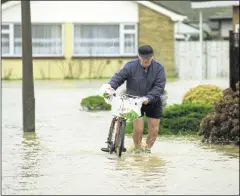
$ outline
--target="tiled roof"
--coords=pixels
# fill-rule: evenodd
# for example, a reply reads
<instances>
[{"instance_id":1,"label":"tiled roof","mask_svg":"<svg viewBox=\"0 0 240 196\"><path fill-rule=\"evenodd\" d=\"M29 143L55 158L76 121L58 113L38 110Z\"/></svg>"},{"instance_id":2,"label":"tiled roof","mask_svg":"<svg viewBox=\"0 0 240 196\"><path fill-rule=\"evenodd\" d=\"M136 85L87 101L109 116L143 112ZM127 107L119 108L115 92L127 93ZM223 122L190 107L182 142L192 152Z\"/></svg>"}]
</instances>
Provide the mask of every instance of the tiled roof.
<instances>
[{"instance_id":1,"label":"tiled roof","mask_svg":"<svg viewBox=\"0 0 240 196\"><path fill-rule=\"evenodd\" d=\"M191 7L191 1L152 1L152 2L157 4L170 10L180 14L186 15L190 21L198 21L199 19L199 12ZM203 14L203 20L206 21L210 18L209 17L216 15L218 13L224 13L232 9L232 7L218 7L214 8L210 8L204 9L202 10Z\"/></svg>"},{"instance_id":2,"label":"tiled roof","mask_svg":"<svg viewBox=\"0 0 240 196\"><path fill-rule=\"evenodd\" d=\"M213 15L208 18L211 19L231 19L233 14L233 11L231 7L229 8L227 10L227 8L224 10L220 10L222 11L217 12Z\"/></svg>"}]
</instances>

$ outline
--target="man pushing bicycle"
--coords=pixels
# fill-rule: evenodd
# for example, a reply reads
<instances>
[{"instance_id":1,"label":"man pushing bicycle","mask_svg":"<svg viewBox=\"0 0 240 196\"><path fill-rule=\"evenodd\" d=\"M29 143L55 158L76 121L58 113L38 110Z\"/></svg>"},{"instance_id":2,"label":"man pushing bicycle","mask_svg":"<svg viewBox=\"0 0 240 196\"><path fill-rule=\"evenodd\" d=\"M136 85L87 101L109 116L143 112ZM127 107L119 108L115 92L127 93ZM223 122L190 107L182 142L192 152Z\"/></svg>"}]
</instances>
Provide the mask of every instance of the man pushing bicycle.
<instances>
[{"instance_id":1,"label":"man pushing bicycle","mask_svg":"<svg viewBox=\"0 0 240 196\"><path fill-rule=\"evenodd\" d=\"M138 53L138 59L135 59L128 62L125 65L119 72L114 74L109 83L110 86L108 90L112 92L116 91L126 80L126 93L130 95L136 96L143 97L143 104L141 110L141 117L133 121L133 139L136 150L142 151L150 153L153 145L157 138L160 122L162 115L162 105L161 96L164 92L166 81L165 70L163 66L156 60L153 57L154 52L152 47L148 45L144 45L139 48ZM144 126L144 122L143 117L145 114L148 119L148 134L145 147L142 144L142 137Z\"/></svg>"}]
</instances>

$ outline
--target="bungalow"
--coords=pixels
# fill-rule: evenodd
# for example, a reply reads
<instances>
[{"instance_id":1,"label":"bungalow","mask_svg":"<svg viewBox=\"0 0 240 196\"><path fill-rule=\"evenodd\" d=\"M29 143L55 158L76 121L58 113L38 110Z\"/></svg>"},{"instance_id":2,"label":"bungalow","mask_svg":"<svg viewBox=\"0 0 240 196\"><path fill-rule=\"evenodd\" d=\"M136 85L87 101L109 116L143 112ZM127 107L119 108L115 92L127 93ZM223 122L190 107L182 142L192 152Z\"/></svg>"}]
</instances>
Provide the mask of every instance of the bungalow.
<instances>
[{"instance_id":1,"label":"bungalow","mask_svg":"<svg viewBox=\"0 0 240 196\"><path fill-rule=\"evenodd\" d=\"M192 1L153 1L167 9L176 11L181 14L187 15L188 20L187 22L188 26L186 26L186 23L178 23L177 29L181 29L181 32L186 35L187 33L187 37L192 36L194 39L198 37L200 25L199 24L199 12L195 8L201 9L202 15L202 28L205 32L205 36L202 36L208 39L229 39L229 31L232 27L233 17L236 24L239 19L239 1L235 0L236 1L200 1L194 0ZM233 10L232 6L234 6L234 15ZM194 29L191 27L197 27ZM180 36L177 37L180 38Z\"/></svg>"},{"instance_id":2,"label":"bungalow","mask_svg":"<svg viewBox=\"0 0 240 196\"><path fill-rule=\"evenodd\" d=\"M155 57L165 66L167 74L174 74L174 27L175 23L185 20L186 16L167 9L149 1L31 1L32 38L34 75L34 79L52 79L75 78L87 78L110 77L127 61L137 57L137 50L140 45L147 44L152 45L155 51ZM20 1L10 1L2 4L2 79L18 79L22 78L22 62L21 58L22 54L21 39L21 5Z\"/></svg>"},{"instance_id":3,"label":"bungalow","mask_svg":"<svg viewBox=\"0 0 240 196\"><path fill-rule=\"evenodd\" d=\"M233 17L232 8L233 7L227 7L227 9L225 11L217 13L209 17L209 19L211 23L212 31L218 39L223 39L228 40L229 38L229 31L232 30Z\"/></svg>"},{"instance_id":4,"label":"bungalow","mask_svg":"<svg viewBox=\"0 0 240 196\"><path fill-rule=\"evenodd\" d=\"M191 3L192 8L195 9L199 9L201 13L202 11L202 10L207 8L226 7L232 7L232 19L233 17L232 24L232 29L237 32L238 30L239 32L239 1L206 1L192 0Z\"/></svg>"},{"instance_id":5,"label":"bungalow","mask_svg":"<svg viewBox=\"0 0 240 196\"><path fill-rule=\"evenodd\" d=\"M201 77L204 77L204 72L203 53L203 32L202 34L203 26L203 10L206 9L220 7L227 7L232 6L233 12L233 16L232 29L239 32L239 1L206 1L196 0L192 0L191 3L191 7L194 9L198 10L199 14L199 22L200 30L199 34L200 39L199 50L200 61L199 72L200 74L202 71Z\"/></svg>"}]
</instances>

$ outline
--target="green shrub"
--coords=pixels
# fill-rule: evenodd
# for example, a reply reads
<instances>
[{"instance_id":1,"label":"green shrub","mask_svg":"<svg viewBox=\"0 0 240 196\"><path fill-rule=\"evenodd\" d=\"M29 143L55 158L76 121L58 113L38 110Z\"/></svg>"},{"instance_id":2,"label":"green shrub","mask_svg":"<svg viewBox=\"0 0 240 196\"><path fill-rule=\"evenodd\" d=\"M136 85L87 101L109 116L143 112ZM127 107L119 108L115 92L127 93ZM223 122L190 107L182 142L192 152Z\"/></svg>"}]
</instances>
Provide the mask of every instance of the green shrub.
<instances>
[{"instance_id":1,"label":"green shrub","mask_svg":"<svg viewBox=\"0 0 240 196\"><path fill-rule=\"evenodd\" d=\"M186 117L188 116L184 117L172 118L165 118L161 123L161 128L162 126L163 130L167 129L168 130L172 130L170 131L174 134L187 133L197 132L198 128L199 130L200 120L197 118ZM160 132L161 134L161 129Z\"/></svg>"},{"instance_id":2,"label":"green shrub","mask_svg":"<svg viewBox=\"0 0 240 196\"><path fill-rule=\"evenodd\" d=\"M126 128L125 132L126 130L126 134L132 134L133 128L133 122L131 121L127 121Z\"/></svg>"},{"instance_id":3,"label":"green shrub","mask_svg":"<svg viewBox=\"0 0 240 196\"><path fill-rule=\"evenodd\" d=\"M211 111L212 107L211 105L201 104L175 104L173 105L168 107L164 109L163 114L163 118L161 119L160 128L160 132L161 134L161 129L164 130L170 130L172 134L180 134L195 132L196 134L198 130L200 125L201 119Z\"/></svg>"},{"instance_id":4,"label":"green shrub","mask_svg":"<svg viewBox=\"0 0 240 196\"><path fill-rule=\"evenodd\" d=\"M170 106L169 106L164 109L163 112L163 117L166 118L176 118L186 116L203 118L201 117L205 116L212 108L212 106L211 105L203 104L175 104Z\"/></svg>"},{"instance_id":5,"label":"green shrub","mask_svg":"<svg viewBox=\"0 0 240 196\"><path fill-rule=\"evenodd\" d=\"M174 134L172 135L185 134L193 133L197 134L200 124L202 118L206 115L212 110L212 106L210 105L198 104L174 104L176 105L169 106L163 109L163 118L161 119L159 133L161 135L165 135ZM128 122L127 127L127 134L131 134L133 130L133 124L132 122ZM148 127L147 124L147 119L148 118L144 117L144 129L143 134L147 134Z\"/></svg>"},{"instance_id":6,"label":"green shrub","mask_svg":"<svg viewBox=\"0 0 240 196\"><path fill-rule=\"evenodd\" d=\"M240 143L240 128L239 130L240 125L239 120L240 116L239 107L240 100L239 83L235 86L237 87L237 91L235 92L228 88L224 90L224 95L219 102L215 104L214 109L213 111L203 118L200 125L199 134L204 136L203 141L208 143L219 144L219 143L224 144L235 143L233 144L239 145Z\"/></svg>"},{"instance_id":7,"label":"green shrub","mask_svg":"<svg viewBox=\"0 0 240 196\"><path fill-rule=\"evenodd\" d=\"M199 85L195 87L190 89L184 96L182 102L183 104L190 103L210 104L213 105L223 97L223 90L219 87L215 85Z\"/></svg>"},{"instance_id":8,"label":"green shrub","mask_svg":"<svg viewBox=\"0 0 240 196\"><path fill-rule=\"evenodd\" d=\"M80 103L83 110L92 111L98 111L111 110L111 105L107 104L102 96L101 96L95 95L97 96L90 96L83 99L82 99L81 103Z\"/></svg>"}]
</instances>

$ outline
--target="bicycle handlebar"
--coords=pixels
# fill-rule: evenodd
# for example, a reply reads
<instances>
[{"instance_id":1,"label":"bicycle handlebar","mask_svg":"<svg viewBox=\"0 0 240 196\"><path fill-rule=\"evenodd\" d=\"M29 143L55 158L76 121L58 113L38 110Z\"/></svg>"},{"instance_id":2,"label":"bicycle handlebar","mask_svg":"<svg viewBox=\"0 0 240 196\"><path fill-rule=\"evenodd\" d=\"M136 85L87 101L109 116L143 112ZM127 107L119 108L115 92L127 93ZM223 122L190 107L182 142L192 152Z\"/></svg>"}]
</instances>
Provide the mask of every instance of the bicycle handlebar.
<instances>
[{"instance_id":1,"label":"bicycle handlebar","mask_svg":"<svg viewBox=\"0 0 240 196\"><path fill-rule=\"evenodd\" d=\"M130 98L128 97L133 98L140 99L141 97L128 94L125 93L118 96L123 99L126 98ZM112 96L116 97L117 96L116 93L113 93Z\"/></svg>"}]
</instances>

